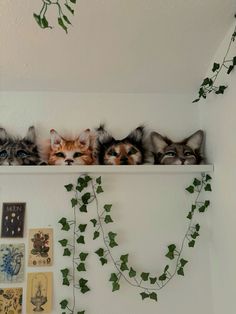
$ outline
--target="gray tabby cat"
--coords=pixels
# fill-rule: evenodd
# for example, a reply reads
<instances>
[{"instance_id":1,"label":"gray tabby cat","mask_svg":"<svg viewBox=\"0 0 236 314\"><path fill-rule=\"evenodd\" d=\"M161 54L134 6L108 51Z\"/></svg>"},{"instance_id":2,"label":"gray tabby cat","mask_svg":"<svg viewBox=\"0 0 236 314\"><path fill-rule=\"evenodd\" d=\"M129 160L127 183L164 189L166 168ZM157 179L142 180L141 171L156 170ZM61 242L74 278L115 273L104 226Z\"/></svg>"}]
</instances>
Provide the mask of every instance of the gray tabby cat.
<instances>
[{"instance_id":1,"label":"gray tabby cat","mask_svg":"<svg viewBox=\"0 0 236 314\"><path fill-rule=\"evenodd\" d=\"M31 126L28 130L27 135L23 138L14 138L8 135L4 128L0 128L0 165L35 165L40 164L40 158L36 141L35 127Z\"/></svg>"},{"instance_id":2,"label":"gray tabby cat","mask_svg":"<svg viewBox=\"0 0 236 314\"><path fill-rule=\"evenodd\" d=\"M154 156L155 164L170 165L190 165L199 164L202 162L203 158L201 154L201 148L203 140L204 134L202 130L199 130L193 134L189 137L185 139L180 142L174 142L168 138L161 135L155 132L151 132L151 137L152 149Z\"/></svg>"}]
</instances>

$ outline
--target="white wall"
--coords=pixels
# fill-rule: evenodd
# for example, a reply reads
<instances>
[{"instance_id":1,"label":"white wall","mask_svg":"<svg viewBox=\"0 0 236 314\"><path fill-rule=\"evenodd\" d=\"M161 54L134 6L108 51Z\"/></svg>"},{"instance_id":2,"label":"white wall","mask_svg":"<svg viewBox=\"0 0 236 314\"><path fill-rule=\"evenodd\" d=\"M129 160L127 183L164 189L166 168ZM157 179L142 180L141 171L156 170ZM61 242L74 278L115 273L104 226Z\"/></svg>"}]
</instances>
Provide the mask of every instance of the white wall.
<instances>
[{"instance_id":1,"label":"white wall","mask_svg":"<svg viewBox=\"0 0 236 314\"><path fill-rule=\"evenodd\" d=\"M212 201L211 230L212 232L210 242L211 258L212 282L214 297L214 314L231 313L235 310L235 301L236 255L234 247L234 240L236 237L235 218L236 220L235 206L236 202L235 189L236 167L235 169L236 153L235 145L236 123L236 107L235 102L236 94L235 90L236 78L234 70L231 75L222 77L219 83L227 84L229 86L224 96L210 95L207 100L200 103L201 126L207 131L207 140L206 144L209 160L214 163L215 167L214 176L214 190L212 194ZM221 60L225 53L229 39L234 29L231 28L218 50L212 61ZM235 55L235 47L233 44L233 55Z\"/></svg>"},{"instance_id":2,"label":"white wall","mask_svg":"<svg viewBox=\"0 0 236 314\"><path fill-rule=\"evenodd\" d=\"M23 135L30 124L35 124L41 138L48 137L50 127L59 131L70 130L74 133L88 127L97 126L100 121L104 121L117 137L125 136L131 129L144 122L151 128L171 136L175 139L181 139L199 128L198 109L196 105L191 105L191 97L178 95L108 94L25 93L0 93L0 124L10 130ZM103 175L105 193L102 197L104 202L112 202L114 206L113 215L116 224L111 228L119 234L118 239L120 246L114 253L117 257L122 253L130 252L130 260L136 269L159 274L167 261L164 257L167 245L173 242L180 243L187 225L186 214L192 202L183 190L192 179L192 175L181 175ZM108 282L111 265L101 268L95 256L88 259L88 271L86 275L92 291L83 297L78 293L77 301L91 314L153 314L159 312L163 314L202 313L213 314L211 291L211 276L209 260L209 227L207 220L209 212L199 218L202 226L201 236L194 250L187 249L185 257L190 261L186 268L186 277L174 279L168 286L159 293L159 302L142 302L136 290L123 283L120 292L112 293ZM55 175L1 175L0 180L0 202L15 201L25 201L27 205L26 228L44 227L53 226L55 234L55 259L53 268L39 268L35 269L27 267L26 271L54 270L54 314L60 313L58 302L68 294L70 289L61 287L60 269L70 265L67 258L61 258L62 252L57 241L65 236L61 234L57 221L62 216L69 216L71 212L69 196L62 186L75 180L77 176ZM86 250L92 251L101 246L101 242L88 240ZM27 287L24 283L24 295ZM26 232L24 240L27 245ZM9 241L1 239L1 243Z\"/></svg>"}]
</instances>

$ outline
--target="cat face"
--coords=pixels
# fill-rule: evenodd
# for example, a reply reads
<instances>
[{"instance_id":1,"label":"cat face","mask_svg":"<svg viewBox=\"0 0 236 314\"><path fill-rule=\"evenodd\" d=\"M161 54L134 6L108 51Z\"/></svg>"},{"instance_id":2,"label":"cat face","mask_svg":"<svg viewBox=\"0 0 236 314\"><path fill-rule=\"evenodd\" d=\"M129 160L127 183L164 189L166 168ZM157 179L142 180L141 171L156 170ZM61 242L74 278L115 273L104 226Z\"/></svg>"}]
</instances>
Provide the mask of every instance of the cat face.
<instances>
[{"instance_id":1,"label":"cat face","mask_svg":"<svg viewBox=\"0 0 236 314\"><path fill-rule=\"evenodd\" d=\"M143 127L138 127L125 138L121 140L116 140L110 135L109 135L102 125L98 130L98 155L100 164L111 165L135 165L142 164L144 160L144 149L142 144L144 129Z\"/></svg>"},{"instance_id":2,"label":"cat face","mask_svg":"<svg viewBox=\"0 0 236 314\"><path fill-rule=\"evenodd\" d=\"M36 143L36 139L35 130L33 126L28 129L27 135L22 139L15 139L9 136L4 128L0 128L0 165L36 165L40 163L40 158L37 147Z\"/></svg>"},{"instance_id":3,"label":"cat face","mask_svg":"<svg viewBox=\"0 0 236 314\"><path fill-rule=\"evenodd\" d=\"M202 157L200 152L204 134L203 131L200 130L193 134L189 137L180 142L172 142L170 139L163 137L159 134L155 132L151 132L151 140L153 148L153 152L155 157L155 164L170 165L191 165L198 164L202 161Z\"/></svg>"},{"instance_id":4,"label":"cat face","mask_svg":"<svg viewBox=\"0 0 236 314\"><path fill-rule=\"evenodd\" d=\"M91 131L88 129L82 133L77 139L73 140L68 140L63 138L54 130L50 130L51 140L51 144L48 163L50 165L90 165L95 163L95 159L93 155L92 138Z\"/></svg>"}]
</instances>

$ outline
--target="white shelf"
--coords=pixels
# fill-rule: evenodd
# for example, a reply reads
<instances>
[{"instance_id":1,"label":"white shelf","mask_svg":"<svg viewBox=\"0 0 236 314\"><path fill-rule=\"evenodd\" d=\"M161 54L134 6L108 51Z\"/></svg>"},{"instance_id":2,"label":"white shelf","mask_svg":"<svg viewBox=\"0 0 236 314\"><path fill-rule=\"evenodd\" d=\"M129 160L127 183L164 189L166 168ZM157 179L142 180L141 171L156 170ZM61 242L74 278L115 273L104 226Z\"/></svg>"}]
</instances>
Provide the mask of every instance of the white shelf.
<instances>
[{"instance_id":1,"label":"white shelf","mask_svg":"<svg viewBox=\"0 0 236 314\"><path fill-rule=\"evenodd\" d=\"M167 174L201 173L205 172L210 173L214 171L213 165L149 165L127 166L109 166L94 165L90 166L0 166L0 174L8 174L6 175L15 174L78 174L82 173L93 174L97 173L104 174L106 173L111 174L162 174L160 173Z\"/></svg>"}]
</instances>

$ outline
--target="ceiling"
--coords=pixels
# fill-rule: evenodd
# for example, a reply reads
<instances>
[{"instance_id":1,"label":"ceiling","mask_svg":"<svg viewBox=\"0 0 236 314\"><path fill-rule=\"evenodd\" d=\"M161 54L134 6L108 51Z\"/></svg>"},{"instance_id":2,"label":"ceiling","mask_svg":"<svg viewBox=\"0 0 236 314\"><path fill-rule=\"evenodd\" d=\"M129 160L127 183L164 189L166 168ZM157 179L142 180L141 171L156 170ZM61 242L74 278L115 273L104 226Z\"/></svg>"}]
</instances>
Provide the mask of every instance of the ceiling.
<instances>
[{"instance_id":1,"label":"ceiling","mask_svg":"<svg viewBox=\"0 0 236 314\"><path fill-rule=\"evenodd\" d=\"M75 16L67 15L74 25L69 29L68 35L58 26L52 29L43 30L38 27L33 18L33 12L39 12L42 4L41 0L23 0L5 1L1 0L0 5L0 91L7 91L40 91L113 92L147 93L151 92L176 93L190 93L195 91L205 73L218 46L234 21L233 17L236 10L236 0L77 0L75 11ZM55 11L51 10L48 18L52 25L57 25Z\"/></svg>"}]
</instances>

